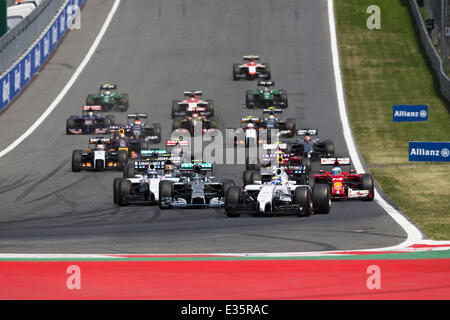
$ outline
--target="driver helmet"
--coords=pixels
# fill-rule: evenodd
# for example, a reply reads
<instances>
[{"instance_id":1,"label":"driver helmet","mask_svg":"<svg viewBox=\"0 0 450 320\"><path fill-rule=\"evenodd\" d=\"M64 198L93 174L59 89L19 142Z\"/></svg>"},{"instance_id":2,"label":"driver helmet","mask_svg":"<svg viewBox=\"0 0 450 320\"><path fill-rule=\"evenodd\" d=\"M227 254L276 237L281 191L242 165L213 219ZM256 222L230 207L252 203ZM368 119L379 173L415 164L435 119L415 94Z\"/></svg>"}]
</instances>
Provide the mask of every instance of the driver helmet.
<instances>
[{"instance_id":1,"label":"driver helmet","mask_svg":"<svg viewBox=\"0 0 450 320\"><path fill-rule=\"evenodd\" d=\"M131 151L131 158L137 158L138 156L136 152L135 151Z\"/></svg>"},{"instance_id":2,"label":"driver helmet","mask_svg":"<svg viewBox=\"0 0 450 320\"><path fill-rule=\"evenodd\" d=\"M124 129L120 129L118 135L120 138L124 138L125 137L125 133Z\"/></svg>"},{"instance_id":3,"label":"driver helmet","mask_svg":"<svg viewBox=\"0 0 450 320\"><path fill-rule=\"evenodd\" d=\"M252 123L248 123L247 126L247 128L251 128L250 129L254 128L254 124Z\"/></svg>"},{"instance_id":4,"label":"driver helmet","mask_svg":"<svg viewBox=\"0 0 450 320\"><path fill-rule=\"evenodd\" d=\"M104 145L102 144L98 144L96 147L96 151L104 151L105 149Z\"/></svg>"},{"instance_id":5,"label":"driver helmet","mask_svg":"<svg viewBox=\"0 0 450 320\"><path fill-rule=\"evenodd\" d=\"M264 93L268 93L269 92L269 88L267 87L264 88Z\"/></svg>"},{"instance_id":6,"label":"driver helmet","mask_svg":"<svg viewBox=\"0 0 450 320\"><path fill-rule=\"evenodd\" d=\"M105 95L110 95L111 93L108 89L106 92L105 90Z\"/></svg>"},{"instance_id":7,"label":"driver helmet","mask_svg":"<svg viewBox=\"0 0 450 320\"><path fill-rule=\"evenodd\" d=\"M94 115L93 111L89 111L88 114L89 117L93 117Z\"/></svg>"},{"instance_id":8,"label":"driver helmet","mask_svg":"<svg viewBox=\"0 0 450 320\"><path fill-rule=\"evenodd\" d=\"M140 119L136 119L135 121L135 125L141 125L141 120Z\"/></svg>"},{"instance_id":9,"label":"driver helmet","mask_svg":"<svg viewBox=\"0 0 450 320\"><path fill-rule=\"evenodd\" d=\"M172 164L165 164L165 172L168 173L173 173L174 171L174 165Z\"/></svg>"},{"instance_id":10,"label":"driver helmet","mask_svg":"<svg viewBox=\"0 0 450 320\"><path fill-rule=\"evenodd\" d=\"M269 115L269 119L275 119L275 115L276 114L272 113Z\"/></svg>"},{"instance_id":11,"label":"driver helmet","mask_svg":"<svg viewBox=\"0 0 450 320\"><path fill-rule=\"evenodd\" d=\"M304 138L304 142L308 144L312 142L312 138L310 136L306 135Z\"/></svg>"},{"instance_id":12,"label":"driver helmet","mask_svg":"<svg viewBox=\"0 0 450 320\"><path fill-rule=\"evenodd\" d=\"M331 170L332 175L338 175L342 174L342 169L339 167L336 167L332 168L332 172Z\"/></svg>"},{"instance_id":13,"label":"driver helmet","mask_svg":"<svg viewBox=\"0 0 450 320\"><path fill-rule=\"evenodd\" d=\"M273 176L271 180L271 184L276 185L280 185L282 181L280 176L276 175L277 176Z\"/></svg>"},{"instance_id":14,"label":"driver helmet","mask_svg":"<svg viewBox=\"0 0 450 320\"><path fill-rule=\"evenodd\" d=\"M149 178L156 177L157 175L157 173L156 169L153 168L153 169L149 166L147 170L147 177Z\"/></svg>"}]
</instances>

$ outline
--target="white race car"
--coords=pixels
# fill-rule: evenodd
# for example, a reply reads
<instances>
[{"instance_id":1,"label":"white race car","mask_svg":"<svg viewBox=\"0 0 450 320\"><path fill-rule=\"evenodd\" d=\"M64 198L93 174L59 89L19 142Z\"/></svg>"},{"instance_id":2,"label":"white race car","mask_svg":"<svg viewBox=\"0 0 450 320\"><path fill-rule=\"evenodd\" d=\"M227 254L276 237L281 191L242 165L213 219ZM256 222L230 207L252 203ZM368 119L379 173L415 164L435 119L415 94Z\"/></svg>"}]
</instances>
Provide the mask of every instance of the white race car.
<instances>
[{"instance_id":1,"label":"white race car","mask_svg":"<svg viewBox=\"0 0 450 320\"><path fill-rule=\"evenodd\" d=\"M245 186L244 189L236 186L230 187L227 192L225 198L225 212L228 217L238 217L242 213L270 214L281 213L295 213L299 216L309 216L312 212L317 213L328 214L331 207L331 197L329 189L326 184L315 184L312 189L309 185L299 185L294 181L290 181L288 176L283 167L278 167L273 170L271 175L263 174L253 178L253 183ZM297 174L302 174L298 171Z\"/></svg>"}]
</instances>

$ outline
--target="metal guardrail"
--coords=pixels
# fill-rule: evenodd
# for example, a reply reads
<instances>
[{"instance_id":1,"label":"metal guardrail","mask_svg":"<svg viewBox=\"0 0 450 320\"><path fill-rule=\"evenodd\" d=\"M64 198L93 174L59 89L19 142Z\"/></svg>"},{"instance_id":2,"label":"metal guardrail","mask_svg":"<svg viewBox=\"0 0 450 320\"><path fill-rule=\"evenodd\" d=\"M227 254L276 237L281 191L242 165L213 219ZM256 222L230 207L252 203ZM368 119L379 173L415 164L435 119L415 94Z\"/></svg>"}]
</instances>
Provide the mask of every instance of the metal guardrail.
<instances>
[{"instance_id":1,"label":"metal guardrail","mask_svg":"<svg viewBox=\"0 0 450 320\"><path fill-rule=\"evenodd\" d=\"M420 39L423 46L426 54L431 64L434 74L438 80L439 84L439 88L442 95L446 98L447 102L450 102L450 78L446 75L442 61L428 34L426 27L420 12L419 7L416 0L409 0L409 4L411 9L412 14L418 28L419 34Z\"/></svg>"},{"instance_id":2,"label":"metal guardrail","mask_svg":"<svg viewBox=\"0 0 450 320\"><path fill-rule=\"evenodd\" d=\"M23 20L16 26L0 38L0 74L2 73L24 53L40 35L47 26L50 20L54 17L65 1L66 0L45 0L36 8Z\"/></svg>"}]
</instances>

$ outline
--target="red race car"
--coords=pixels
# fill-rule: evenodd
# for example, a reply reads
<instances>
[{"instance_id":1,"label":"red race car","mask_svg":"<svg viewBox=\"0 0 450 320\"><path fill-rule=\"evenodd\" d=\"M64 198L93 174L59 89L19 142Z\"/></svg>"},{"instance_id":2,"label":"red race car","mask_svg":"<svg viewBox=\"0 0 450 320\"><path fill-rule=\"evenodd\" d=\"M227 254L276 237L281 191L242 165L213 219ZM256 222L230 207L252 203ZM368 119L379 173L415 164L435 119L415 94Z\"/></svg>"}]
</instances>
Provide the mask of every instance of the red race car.
<instances>
[{"instance_id":1,"label":"red race car","mask_svg":"<svg viewBox=\"0 0 450 320\"><path fill-rule=\"evenodd\" d=\"M326 166L333 166L331 172L326 172L320 169L319 174L312 175L314 183L327 183L330 187L332 200L345 199L360 199L368 201L372 201L374 198L374 188L373 177L369 174L357 174L355 170L350 170L347 172L342 170L342 165L350 165L350 158L321 158L321 165Z\"/></svg>"}]
</instances>

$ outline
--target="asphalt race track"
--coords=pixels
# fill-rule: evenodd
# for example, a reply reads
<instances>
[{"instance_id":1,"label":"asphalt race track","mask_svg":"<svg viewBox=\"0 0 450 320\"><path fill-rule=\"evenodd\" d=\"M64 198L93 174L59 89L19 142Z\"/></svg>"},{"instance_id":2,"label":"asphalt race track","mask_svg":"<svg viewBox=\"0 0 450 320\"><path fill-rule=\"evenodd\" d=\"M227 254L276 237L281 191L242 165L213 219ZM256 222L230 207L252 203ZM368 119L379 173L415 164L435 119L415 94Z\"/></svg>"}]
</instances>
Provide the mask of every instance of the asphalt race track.
<instances>
[{"instance_id":1,"label":"asphalt race track","mask_svg":"<svg viewBox=\"0 0 450 320\"><path fill-rule=\"evenodd\" d=\"M157 207L135 206L120 208L112 203L112 185L119 172L90 172L72 173L71 168L72 150L87 147L88 136L65 136L65 120L72 114L79 114L88 93L96 92L100 83L117 83L119 91L130 94L130 112L148 112L153 122L160 122L163 128L163 139L169 136L172 123L169 117L172 99L181 98L184 90L195 89L203 90L205 98L216 99L216 115L223 128L238 126L240 117L250 114L259 115L260 111L245 110L245 90L255 87L257 81L232 81L232 63L241 61L244 54L259 54L263 62L270 62L276 87L287 89L290 105L283 115L296 117L297 127L319 128L320 137L333 139L338 155L347 154L339 118L332 66L326 1L302 0L286 0L282 1L240 0L128 0L122 2L96 53L78 80L56 109L34 133L15 149L0 159L0 252L41 253L185 253L282 252L374 248L400 244L407 235L376 202L333 202L330 214L299 218L295 216L226 218L223 209L161 210ZM113 4L113 0L87 1L82 11L82 29L70 31L49 62L27 89L0 117L0 148L4 149L30 127L62 89L88 50ZM233 178L237 184L242 184L243 165L216 165L215 175L220 178ZM127 113L116 113L116 119L125 122Z\"/></svg>"}]
</instances>

